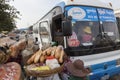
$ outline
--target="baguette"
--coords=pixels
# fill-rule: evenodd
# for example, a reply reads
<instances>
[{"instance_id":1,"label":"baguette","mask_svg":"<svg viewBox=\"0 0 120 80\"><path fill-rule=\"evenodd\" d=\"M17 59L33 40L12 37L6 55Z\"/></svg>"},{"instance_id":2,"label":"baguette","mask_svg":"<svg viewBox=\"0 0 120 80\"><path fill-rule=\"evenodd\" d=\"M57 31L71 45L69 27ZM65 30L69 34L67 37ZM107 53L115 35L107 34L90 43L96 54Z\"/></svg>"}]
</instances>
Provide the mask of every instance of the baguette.
<instances>
[{"instance_id":1,"label":"baguette","mask_svg":"<svg viewBox=\"0 0 120 80\"><path fill-rule=\"evenodd\" d=\"M65 53L63 49L60 54L59 63L63 63L63 57Z\"/></svg>"},{"instance_id":2,"label":"baguette","mask_svg":"<svg viewBox=\"0 0 120 80\"><path fill-rule=\"evenodd\" d=\"M57 48L55 45L52 49L51 56L55 56L55 52Z\"/></svg>"},{"instance_id":3,"label":"baguette","mask_svg":"<svg viewBox=\"0 0 120 80\"><path fill-rule=\"evenodd\" d=\"M55 58L58 59L60 58L60 54L62 50L62 47L58 46L56 49L55 54Z\"/></svg>"},{"instance_id":4,"label":"baguette","mask_svg":"<svg viewBox=\"0 0 120 80\"><path fill-rule=\"evenodd\" d=\"M30 59L28 59L27 64L30 64L34 62L34 59L36 55L36 53L32 55Z\"/></svg>"},{"instance_id":5,"label":"baguette","mask_svg":"<svg viewBox=\"0 0 120 80\"><path fill-rule=\"evenodd\" d=\"M45 49L42 54L42 55L46 55L47 53L47 51Z\"/></svg>"},{"instance_id":6,"label":"baguette","mask_svg":"<svg viewBox=\"0 0 120 80\"><path fill-rule=\"evenodd\" d=\"M40 62L43 63L44 63L45 59L45 56L43 54L40 58Z\"/></svg>"},{"instance_id":7,"label":"baguette","mask_svg":"<svg viewBox=\"0 0 120 80\"><path fill-rule=\"evenodd\" d=\"M47 50L47 55L49 56L50 55L52 51L52 47L49 47Z\"/></svg>"},{"instance_id":8,"label":"baguette","mask_svg":"<svg viewBox=\"0 0 120 80\"><path fill-rule=\"evenodd\" d=\"M39 60L42 53L42 51L40 49L38 52L37 51L34 59L34 63L37 63Z\"/></svg>"},{"instance_id":9,"label":"baguette","mask_svg":"<svg viewBox=\"0 0 120 80\"><path fill-rule=\"evenodd\" d=\"M48 48L43 51L43 55L47 55L47 51L48 51L50 47Z\"/></svg>"},{"instance_id":10,"label":"baguette","mask_svg":"<svg viewBox=\"0 0 120 80\"><path fill-rule=\"evenodd\" d=\"M17 44L14 44L16 45L13 45L10 47L11 55L9 56L13 57L17 57L17 56L19 53L19 49Z\"/></svg>"}]
</instances>

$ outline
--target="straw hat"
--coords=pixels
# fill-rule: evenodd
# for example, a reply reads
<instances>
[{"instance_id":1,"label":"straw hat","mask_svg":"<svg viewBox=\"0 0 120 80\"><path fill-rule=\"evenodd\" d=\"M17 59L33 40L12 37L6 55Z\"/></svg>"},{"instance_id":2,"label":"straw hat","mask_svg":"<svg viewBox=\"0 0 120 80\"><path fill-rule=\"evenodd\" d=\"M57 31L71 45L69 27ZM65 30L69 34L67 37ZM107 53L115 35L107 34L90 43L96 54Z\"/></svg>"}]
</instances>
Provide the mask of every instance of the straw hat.
<instances>
[{"instance_id":1,"label":"straw hat","mask_svg":"<svg viewBox=\"0 0 120 80\"><path fill-rule=\"evenodd\" d=\"M85 77L86 77L89 72L88 70L84 68L84 64L83 61L82 61L79 59L73 62L74 63L71 62L67 63L66 66L67 69L70 74L77 77L82 77L80 78Z\"/></svg>"},{"instance_id":2,"label":"straw hat","mask_svg":"<svg viewBox=\"0 0 120 80\"><path fill-rule=\"evenodd\" d=\"M91 30L90 27L86 26L83 31L89 34L91 34Z\"/></svg>"}]
</instances>

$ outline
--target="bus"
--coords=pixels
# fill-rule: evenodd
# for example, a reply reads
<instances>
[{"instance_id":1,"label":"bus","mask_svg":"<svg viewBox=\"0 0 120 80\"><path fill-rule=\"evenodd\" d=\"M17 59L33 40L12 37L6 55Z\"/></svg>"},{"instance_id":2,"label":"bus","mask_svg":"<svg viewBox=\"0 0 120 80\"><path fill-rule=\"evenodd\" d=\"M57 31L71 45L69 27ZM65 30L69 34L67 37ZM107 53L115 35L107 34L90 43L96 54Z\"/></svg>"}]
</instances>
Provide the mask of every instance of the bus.
<instances>
[{"instance_id":1,"label":"bus","mask_svg":"<svg viewBox=\"0 0 120 80\"><path fill-rule=\"evenodd\" d=\"M89 80L106 80L111 78L117 75L119 75L120 71L120 37L116 18L114 14L114 12L110 4L108 3L104 3L98 0L68 0L66 1L62 1L55 5L50 11L34 24L33 25L33 33L34 41L38 44L40 49L44 48L42 47L47 47L48 43L49 44L55 45L54 44L63 46L66 53L70 58L73 62L78 59L82 60L86 69L89 69L90 73L87 76Z\"/></svg>"}]
</instances>

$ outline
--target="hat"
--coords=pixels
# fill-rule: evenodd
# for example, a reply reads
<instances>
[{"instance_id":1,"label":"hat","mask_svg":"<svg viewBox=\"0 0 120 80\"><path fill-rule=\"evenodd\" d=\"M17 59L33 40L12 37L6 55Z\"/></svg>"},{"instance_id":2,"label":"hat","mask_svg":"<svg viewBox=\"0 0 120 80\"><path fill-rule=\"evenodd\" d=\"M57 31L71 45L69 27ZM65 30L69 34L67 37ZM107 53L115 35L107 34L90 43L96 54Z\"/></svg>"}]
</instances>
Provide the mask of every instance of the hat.
<instances>
[{"instance_id":1,"label":"hat","mask_svg":"<svg viewBox=\"0 0 120 80\"><path fill-rule=\"evenodd\" d=\"M84 29L84 33L85 32L89 34L91 34L91 30L90 27L86 26Z\"/></svg>"},{"instance_id":2,"label":"hat","mask_svg":"<svg viewBox=\"0 0 120 80\"><path fill-rule=\"evenodd\" d=\"M70 74L77 77L83 77L88 76L86 75L90 72L88 70L84 68L84 64L82 60L79 59L73 62L74 63L71 62L67 63L66 66L67 69Z\"/></svg>"}]
</instances>

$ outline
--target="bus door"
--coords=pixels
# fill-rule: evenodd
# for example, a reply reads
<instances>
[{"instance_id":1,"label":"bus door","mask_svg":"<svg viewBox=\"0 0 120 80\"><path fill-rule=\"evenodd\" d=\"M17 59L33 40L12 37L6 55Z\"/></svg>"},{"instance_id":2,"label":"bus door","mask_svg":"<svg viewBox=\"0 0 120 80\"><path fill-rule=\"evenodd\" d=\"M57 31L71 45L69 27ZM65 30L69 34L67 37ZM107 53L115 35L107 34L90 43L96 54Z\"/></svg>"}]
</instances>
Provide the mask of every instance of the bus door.
<instances>
[{"instance_id":1,"label":"bus door","mask_svg":"<svg viewBox=\"0 0 120 80\"><path fill-rule=\"evenodd\" d=\"M51 38L50 31L50 27L48 21L42 21L44 22L40 22L39 31L41 42L40 46L41 46L42 49L45 49L50 46Z\"/></svg>"},{"instance_id":2,"label":"bus door","mask_svg":"<svg viewBox=\"0 0 120 80\"><path fill-rule=\"evenodd\" d=\"M52 30L53 36L53 42L54 40L57 44L61 45L65 45L62 43L64 43L64 39L62 33L62 16L60 15L53 17L52 22L52 28L53 26Z\"/></svg>"}]
</instances>

